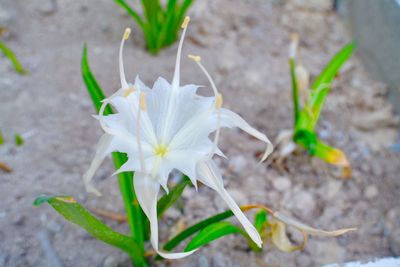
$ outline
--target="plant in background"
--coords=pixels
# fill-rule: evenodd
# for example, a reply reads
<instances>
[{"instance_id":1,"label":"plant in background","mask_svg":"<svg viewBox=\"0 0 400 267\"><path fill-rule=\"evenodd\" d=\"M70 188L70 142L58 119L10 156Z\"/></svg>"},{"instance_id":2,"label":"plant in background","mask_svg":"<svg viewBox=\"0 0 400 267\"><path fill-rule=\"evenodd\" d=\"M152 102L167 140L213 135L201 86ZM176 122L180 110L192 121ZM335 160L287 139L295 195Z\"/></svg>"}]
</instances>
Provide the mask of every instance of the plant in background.
<instances>
[{"instance_id":1,"label":"plant in background","mask_svg":"<svg viewBox=\"0 0 400 267\"><path fill-rule=\"evenodd\" d=\"M126 0L113 0L119 5L126 10L129 15L134 19L141 29L143 33L148 51L153 54L157 54L159 50L172 44L177 40L180 26L188 9L194 1L192 0L170 0L166 1L166 5L164 7L160 2L160 0L141 0L141 4L143 12L143 17L129 5Z\"/></svg>"},{"instance_id":2,"label":"plant in background","mask_svg":"<svg viewBox=\"0 0 400 267\"><path fill-rule=\"evenodd\" d=\"M277 140L280 150L280 156L285 157L296 149L296 144L305 148L311 156L315 156L330 164L338 166L342 168L342 178L351 178L351 166L346 156L341 150L329 146L320 140L315 130L322 109L331 87L331 83L341 67L350 57L355 47L353 42L346 45L334 56L317 77L309 89L309 73L303 66L300 61L296 59L299 39L297 34L293 34L289 54L290 71L292 79L292 91L294 115L294 130L282 132Z\"/></svg>"},{"instance_id":3,"label":"plant in background","mask_svg":"<svg viewBox=\"0 0 400 267\"><path fill-rule=\"evenodd\" d=\"M272 146L267 137L247 124L239 115L222 107L222 97L209 74L201 63L199 56L188 56L196 62L207 77L214 92L213 97L204 97L195 93L198 87L194 85L179 85L181 51L189 17L181 25L184 29L179 45L172 84L159 77L151 90L137 77L133 85L126 81L123 67L122 52L125 40L129 37L130 29L126 30L120 46L119 63L122 88L106 99L88 65L86 46L84 47L82 61L82 72L85 83L98 113L97 119L105 133L100 139L94 159L84 177L84 183L88 191L100 195L99 191L91 184L92 177L106 156L112 152L131 233L127 235L116 232L99 220L78 203L73 197L44 195L38 197L33 204L37 206L45 202L49 204L67 220L80 226L97 239L122 250L130 255L133 266L147 266L149 257L158 255L164 258L173 259L185 257L212 241L230 234L241 234L253 250L259 251L264 240L268 239L281 250L291 252L304 246L308 235L336 236L354 229L345 229L329 232L319 230L310 227L261 205L249 205L238 207L224 187L221 173L212 159L214 155L224 156L218 147L221 127L238 127L260 140L266 143L267 147L262 160L272 151ZM197 188L197 181L215 190L224 200L231 209L198 222L182 231L169 240L160 249L158 234L158 221L167 209L177 201L186 187L192 184ZM292 245L285 233L286 225L296 228L304 234L304 243L299 246ZM168 186L168 177L173 168L182 172L182 179L174 186ZM243 213L257 208L254 226ZM182 252L169 252L191 237ZM235 215L244 229L225 220ZM145 243L149 238L154 251L145 251ZM158 199L160 185L164 190L163 196ZM209 139L209 135L215 131L213 140Z\"/></svg>"},{"instance_id":4,"label":"plant in background","mask_svg":"<svg viewBox=\"0 0 400 267\"><path fill-rule=\"evenodd\" d=\"M13 65L16 72L20 74L28 74L28 72L22 65L18 59L13 51L2 42L0 42L0 49L6 57L10 60ZM6 28L0 26L0 37L5 31L6 33Z\"/></svg>"}]
</instances>

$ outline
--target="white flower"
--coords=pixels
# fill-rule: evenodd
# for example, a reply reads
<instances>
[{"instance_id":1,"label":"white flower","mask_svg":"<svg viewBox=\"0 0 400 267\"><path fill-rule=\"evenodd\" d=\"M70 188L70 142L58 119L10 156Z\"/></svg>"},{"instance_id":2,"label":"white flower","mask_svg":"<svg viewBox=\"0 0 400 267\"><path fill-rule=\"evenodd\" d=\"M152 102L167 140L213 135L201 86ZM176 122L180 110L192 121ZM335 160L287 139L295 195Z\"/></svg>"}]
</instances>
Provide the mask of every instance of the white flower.
<instances>
[{"instance_id":1,"label":"white flower","mask_svg":"<svg viewBox=\"0 0 400 267\"><path fill-rule=\"evenodd\" d=\"M198 86L192 85L179 86L180 61L182 45L189 20L188 16L182 25L183 31L179 45L174 76L171 84L161 77L155 82L152 89L148 88L137 77L133 85L126 82L123 68L122 53L124 42L129 37L130 29L126 30L120 46L119 62L122 88L108 98L104 100L98 116L99 121L105 133L100 139L94 160L84 177L85 184L88 191L100 194L90 183L95 171L107 154L116 151L126 153L129 160L116 172L134 171L134 186L138 201L150 222L151 230L151 242L157 253L166 258L179 258L189 255L194 251L183 253L169 253L161 252L158 248L157 198L161 185L168 194L167 180L172 170L176 169L188 176L197 189L197 180L217 191L226 202L252 239L259 247L263 243L257 231L225 189L220 171L212 160L214 154L224 156L217 146L221 127L238 127L267 144L267 148L262 159L264 161L272 149L272 145L266 136L250 126L237 114L227 109L222 108L222 97L217 90L210 76L200 62L200 57L190 56L202 69L211 83L214 93L214 97L207 97L201 96L196 93ZM105 108L109 103L117 110L116 114L105 116L103 114ZM215 131L214 141L210 140L209 135Z\"/></svg>"}]
</instances>

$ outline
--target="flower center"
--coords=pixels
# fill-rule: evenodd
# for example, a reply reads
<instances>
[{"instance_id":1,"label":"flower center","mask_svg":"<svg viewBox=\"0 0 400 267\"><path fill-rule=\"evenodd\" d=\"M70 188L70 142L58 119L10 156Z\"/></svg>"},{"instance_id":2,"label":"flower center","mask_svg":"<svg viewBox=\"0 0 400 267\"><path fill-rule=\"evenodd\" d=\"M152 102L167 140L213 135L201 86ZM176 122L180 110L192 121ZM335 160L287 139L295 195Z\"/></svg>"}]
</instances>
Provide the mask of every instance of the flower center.
<instances>
[{"instance_id":1,"label":"flower center","mask_svg":"<svg viewBox=\"0 0 400 267\"><path fill-rule=\"evenodd\" d=\"M168 151L168 147L165 145L161 144L157 146L154 151L156 155L160 157L164 157Z\"/></svg>"}]
</instances>

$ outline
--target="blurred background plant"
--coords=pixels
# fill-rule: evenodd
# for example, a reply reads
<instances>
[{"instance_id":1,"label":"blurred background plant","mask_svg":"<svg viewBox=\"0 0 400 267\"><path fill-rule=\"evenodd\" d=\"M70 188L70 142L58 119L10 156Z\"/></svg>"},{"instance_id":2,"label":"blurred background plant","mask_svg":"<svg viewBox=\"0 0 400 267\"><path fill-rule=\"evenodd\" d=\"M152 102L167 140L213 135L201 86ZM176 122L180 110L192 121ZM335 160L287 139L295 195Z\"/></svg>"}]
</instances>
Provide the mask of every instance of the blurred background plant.
<instances>
[{"instance_id":1,"label":"blurred background plant","mask_svg":"<svg viewBox=\"0 0 400 267\"><path fill-rule=\"evenodd\" d=\"M300 57L297 61L299 38L297 34L292 34L289 55L290 72L292 80L292 97L293 103L294 125L293 131L284 131L278 136L277 141L279 148L279 157L285 157L293 152L297 148L296 144L306 149L311 156L315 156L330 164L338 166L342 168L341 178L346 179L351 178L351 166L344 152L339 149L329 146L320 140L315 130L318 121L327 96L330 90L333 80L342 66L350 57L355 47L355 43L353 42L346 45L335 55L316 78L311 87L309 85L310 76L307 70L301 63Z\"/></svg>"},{"instance_id":2,"label":"blurred background plant","mask_svg":"<svg viewBox=\"0 0 400 267\"><path fill-rule=\"evenodd\" d=\"M13 51L4 43L0 41L0 49L6 58L7 57L11 62L16 72L23 75L28 74L28 72L23 66L18 59ZM0 38L7 30L5 27L0 26Z\"/></svg>"},{"instance_id":3,"label":"blurred background plant","mask_svg":"<svg viewBox=\"0 0 400 267\"><path fill-rule=\"evenodd\" d=\"M141 4L143 12L143 16L142 16L128 4L126 0L113 0L119 5L134 19L143 32L147 50L152 54L157 54L161 49L174 43L177 39L180 26L184 19L186 13L193 2L193 0L168 0L165 6L162 5L159 0L141 0Z\"/></svg>"}]
</instances>

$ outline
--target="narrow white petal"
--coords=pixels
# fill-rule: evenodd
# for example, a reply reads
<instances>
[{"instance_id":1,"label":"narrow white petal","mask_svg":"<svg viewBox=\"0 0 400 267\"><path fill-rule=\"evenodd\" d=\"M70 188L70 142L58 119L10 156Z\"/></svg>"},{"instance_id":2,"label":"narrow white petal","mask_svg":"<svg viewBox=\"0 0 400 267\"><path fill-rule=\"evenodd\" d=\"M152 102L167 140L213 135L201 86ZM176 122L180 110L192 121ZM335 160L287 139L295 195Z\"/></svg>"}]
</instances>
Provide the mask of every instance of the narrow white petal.
<instances>
[{"instance_id":1,"label":"narrow white petal","mask_svg":"<svg viewBox=\"0 0 400 267\"><path fill-rule=\"evenodd\" d=\"M272 144L265 134L262 133L252 127L242 118L237 114L227 109L221 108L221 121L222 127L237 127L251 135L256 138L266 143L267 146L264 154L260 162L264 161L273 150L273 146Z\"/></svg>"},{"instance_id":2,"label":"narrow white petal","mask_svg":"<svg viewBox=\"0 0 400 267\"><path fill-rule=\"evenodd\" d=\"M176 259L185 257L193 253L195 250L189 252L183 253L167 253L159 251L158 244L158 229L157 206L157 197L159 190L160 186L158 182L147 174L136 172L134 178L134 186L135 190L139 203L150 222L151 238L150 236L151 243L156 252L161 256L168 259Z\"/></svg>"},{"instance_id":3,"label":"narrow white petal","mask_svg":"<svg viewBox=\"0 0 400 267\"><path fill-rule=\"evenodd\" d=\"M197 166L198 179L205 184L213 189L217 191L227 204L244 228L249 235L252 240L260 247L262 246L262 241L260 236L258 232L252 224L247 218L236 203L229 194L224 187L222 177L217 167L213 161L209 160L210 161L200 161Z\"/></svg>"},{"instance_id":4,"label":"narrow white petal","mask_svg":"<svg viewBox=\"0 0 400 267\"><path fill-rule=\"evenodd\" d=\"M111 152L110 149L110 145L113 137L111 135L107 134L103 134L103 135L100 139L97 145L96 152L95 156L89 168L85 174L83 175L83 179L85 187L88 192L93 193L97 195L101 195L101 193L90 184L91 181L96 171L106 156Z\"/></svg>"}]
</instances>

